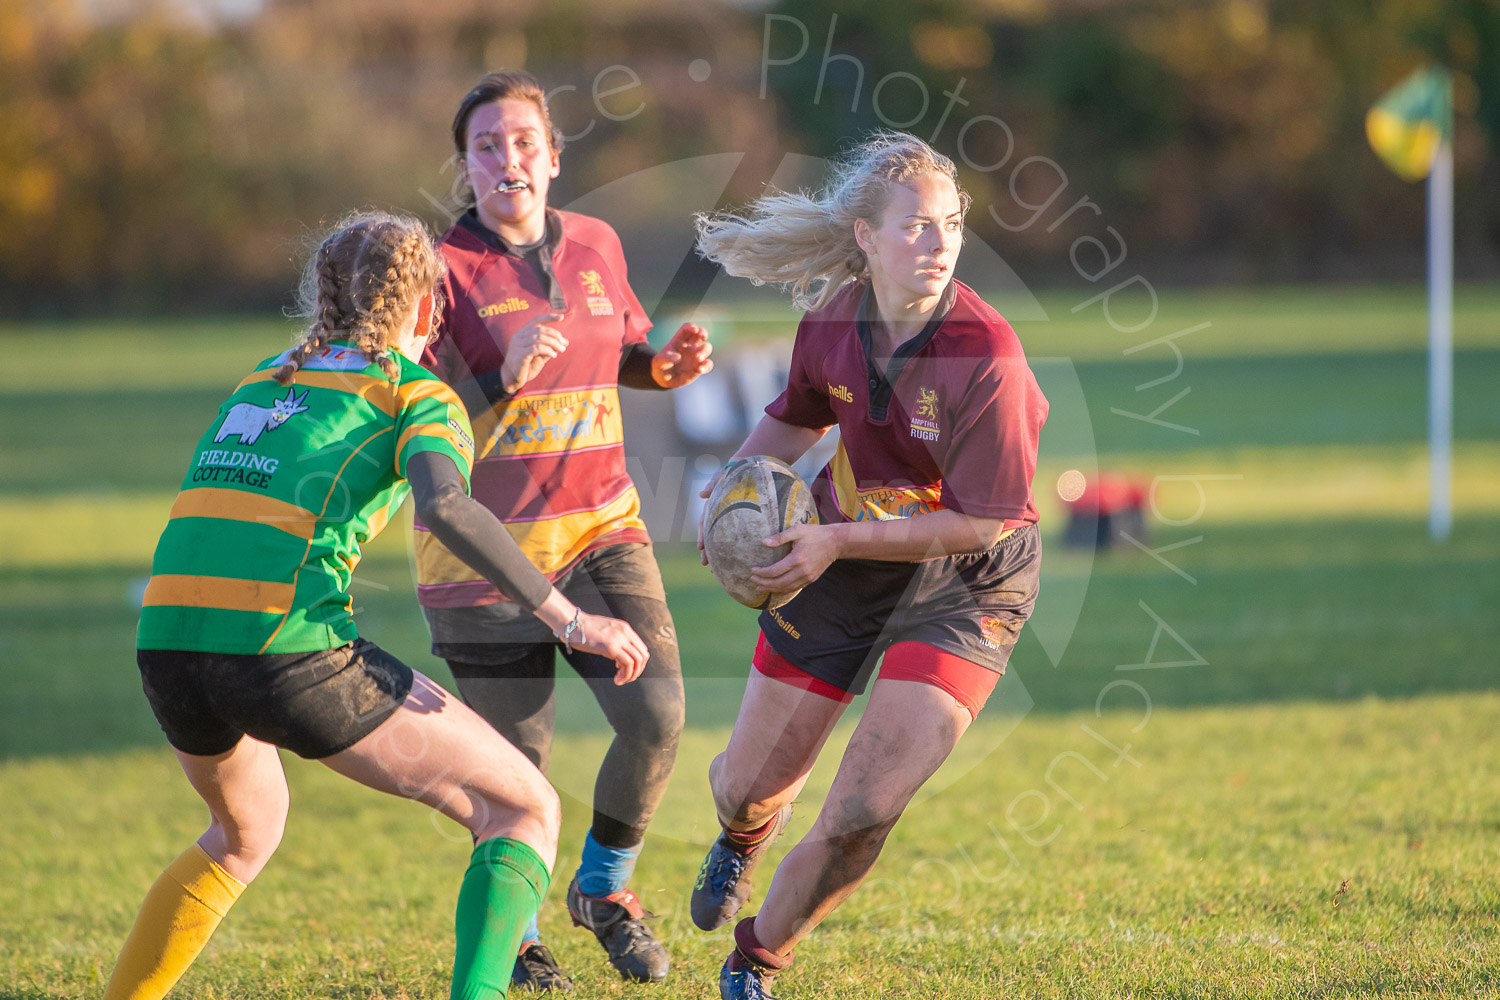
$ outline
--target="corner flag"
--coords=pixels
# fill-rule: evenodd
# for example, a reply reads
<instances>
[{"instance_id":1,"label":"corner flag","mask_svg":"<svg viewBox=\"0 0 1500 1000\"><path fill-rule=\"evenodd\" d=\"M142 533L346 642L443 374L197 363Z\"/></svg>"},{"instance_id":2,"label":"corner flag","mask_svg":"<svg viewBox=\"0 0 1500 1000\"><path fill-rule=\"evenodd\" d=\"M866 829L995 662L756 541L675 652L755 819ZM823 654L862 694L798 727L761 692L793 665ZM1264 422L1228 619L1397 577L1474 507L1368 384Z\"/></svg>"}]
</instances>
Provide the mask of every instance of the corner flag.
<instances>
[{"instance_id":1,"label":"corner flag","mask_svg":"<svg viewBox=\"0 0 1500 1000\"><path fill-rule=\"evenodd\" d=\"M1452 141L1452 75L1445 69L1430 67L1414 72L1379 100L1366 115L1366 131L1371 147L1397 175L1408 181L1417 181L1428 177L1440 146Z\"/></svg>"},{"instance_id":2,"label":"corner flag","mask_svg":"<svg viewBox=\"0 0 1500 1000\"><path fill-rule=\"evenodd\" d=\"M1452 397L1452 263L1453 239L1452 76L1445 68L1430 67L1416 71L1381 98L1366 115L1366 131L1372 148L1397 175L1410 182L1428 178L1429 409L1429 535L1435 541L1445 540L1451 531Z\"/></svg>"}]
</instances>

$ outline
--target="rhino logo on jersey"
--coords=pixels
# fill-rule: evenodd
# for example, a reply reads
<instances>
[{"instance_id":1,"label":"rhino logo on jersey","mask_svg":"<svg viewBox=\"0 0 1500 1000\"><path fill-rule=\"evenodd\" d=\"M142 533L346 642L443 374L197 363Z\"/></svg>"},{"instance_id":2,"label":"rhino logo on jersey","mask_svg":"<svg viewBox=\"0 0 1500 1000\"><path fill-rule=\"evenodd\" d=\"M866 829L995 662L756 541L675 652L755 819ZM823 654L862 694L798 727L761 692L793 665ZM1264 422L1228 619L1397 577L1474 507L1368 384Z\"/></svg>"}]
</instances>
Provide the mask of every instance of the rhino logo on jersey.
<instances>
[{"instance_id":1,"label":"rhino logo on jersey","mask_svg":"<svg viewBox=\"0 0 1500 1000\"><path fill-rule=\"evenodd\" d=\"M308 409L304 402L307 396L307 389L300 395L295 395L295 388L289 388L286 397L276 400L270 408L248 403L240 403L231 408L213 442L220 443L230 436L238 434L242 445L254 445L263 432L279 427L291 417Z\"/></svg>"}]
</instances>

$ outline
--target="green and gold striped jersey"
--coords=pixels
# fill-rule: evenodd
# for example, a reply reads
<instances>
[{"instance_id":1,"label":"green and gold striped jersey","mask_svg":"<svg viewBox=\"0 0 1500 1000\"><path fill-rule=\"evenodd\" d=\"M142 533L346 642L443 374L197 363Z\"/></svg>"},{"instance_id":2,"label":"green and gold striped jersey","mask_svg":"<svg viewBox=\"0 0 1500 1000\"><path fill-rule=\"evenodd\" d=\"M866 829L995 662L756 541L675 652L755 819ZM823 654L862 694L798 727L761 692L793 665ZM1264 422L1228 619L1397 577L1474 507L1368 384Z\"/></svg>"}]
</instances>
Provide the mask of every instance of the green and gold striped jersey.
<instances>
[{"instance_id":1,"label":"green and gold striped jersey","mask_svg":"<svg viewBox=\"0 0 1500 1000\"><path fill-rule=\"evenodd\" d=\"M464 407L453 390L422 367L393 352L401 371L395 382L348 342L334 342L305 363L290 386L280 386L272 376L287 356L266 359L235 389L198 445L156 551L138 630L138 648L236 653L302 652L336 647L357 638L349 587L363 544L380 532L409 492L404 470L413 454L429 449L451 457L467 481L473 461L472 433Z\"/></svg>"}]
</instances>

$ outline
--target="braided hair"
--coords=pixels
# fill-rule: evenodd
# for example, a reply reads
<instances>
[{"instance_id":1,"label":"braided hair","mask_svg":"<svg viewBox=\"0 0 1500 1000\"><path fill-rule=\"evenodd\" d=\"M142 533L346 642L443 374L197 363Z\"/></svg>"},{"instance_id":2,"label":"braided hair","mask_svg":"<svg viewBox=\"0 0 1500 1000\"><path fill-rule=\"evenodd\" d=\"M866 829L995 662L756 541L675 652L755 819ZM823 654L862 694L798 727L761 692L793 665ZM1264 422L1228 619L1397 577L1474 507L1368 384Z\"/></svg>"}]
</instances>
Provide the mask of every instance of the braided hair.
<instances>
[{"instance_id":1,"label":"braided hair","mask_svg":"<svg viewBox=\"0 0 1500 1000\"><path fill-rule=\"evenodd\" d=\"M446 267L426 228L416 219L385 212L356 212L344 218L323 238L305 266L298 293L298 314L311 321L274 375L278 384L289 385L305 362L334 339L349 340L392 381L399 379L400 363L388 352L401 324L424 294L434 293ZM440 308L432 309L428 335L436 329Z\"/></svg>"}]
</instances>

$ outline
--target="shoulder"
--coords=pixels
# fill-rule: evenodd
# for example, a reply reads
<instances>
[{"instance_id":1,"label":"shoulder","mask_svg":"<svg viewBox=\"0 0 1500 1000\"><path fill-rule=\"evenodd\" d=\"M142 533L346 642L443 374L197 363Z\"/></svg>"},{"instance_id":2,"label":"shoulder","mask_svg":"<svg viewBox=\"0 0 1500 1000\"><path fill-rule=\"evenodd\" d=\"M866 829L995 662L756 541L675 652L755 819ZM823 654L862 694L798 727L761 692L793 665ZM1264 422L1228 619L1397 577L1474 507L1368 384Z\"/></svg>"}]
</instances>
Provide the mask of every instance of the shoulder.
<instances>
[{"instance_id":1,"label":"shoulder","mask_svg":"<svg viewBox=\"0 0 1500 1000\"><path fill-rule=\"evenodd\" d=\"M439 248L445 252L471 252L484 250L483 242L461 221L456 221L439 237L438 244Z\"/></svg>"},{"instance_id":2,"label":"shoulder","mask_svg":"<svg viewBox=\"0 0 1500 1000\"><path fill-rule=\"evenodd\" d=\"M821 344L827 344L855 331L860 304L867 288L863 281L848 281L823 308L805 313L798 327L798 339L814 340Z\"/></svg>"},{"instance_id":3,"label":"shoulder","mask_svg":"<svg viewBox=\"0 0 1500 1000\"><path fill-rule=\"evenodd\" d=\"M394 390L400 408L405 409L423 400L433 400L462 407L460 400L453 388L422 365L396 353L400 371Z\"/></svg>"},{"instance_id":4,"label":"shoulder","mask_svg":"<svg viewBox=\"0 0 1500 1000\"><path fill-rule=\"evenodd\" d=\"M955 279L956 293L953 305L940 328L952 354L959 356L1004 358L1011 357L1024 358L1024 350L1018 337L1009 322L971 288Z\"/></svg>"},{"instance_id":5,"label":"shoulder","mask_svg":"<svg viewBox=\"0 0 1500 1000\"><path fill-rule=\"evenodd\" d=\"M822 309L807 314L812 317L853 321L857 315L860 304L868 288L867 282L858 279L848 281L842 286Z\"/></svg>"},{"instance_id":6,"label":"shoulder","mask_svg":"<svg viewBox=\"0 0 1500 1000\"><path fill-rule=\"evenodd\" d=\"M623 250L618 234L606 221L597 218L568 211L557 210L556 215L562 228L563 238L567 241L593 250L612 260L623 259Z\"/></svg>"},{"instance_id":7,"label":"shoulder","mask_svg":"<svg viewBox=\"0 0 1500 1000\"><path fill-rule=\"evenodd\" d=\"M295 347L290 347L279 354L266 358L253 367L252 372L260 372L270 368L279 367L287 362Z\"/></svg>"},{"instance_id":8,"label":"shoulder","mask_svg":"<svg viewBox=\"0 0 1500 1000\"><path fill-rule=\"evenodd\" d=\"M448 266L448 273L444 279L452 279L455 271L462 272L472 271L477 262L486 254L487 248L477 236L461 224L455 223L438 240L437 248Z\"/></svg>"}]
</instances>

